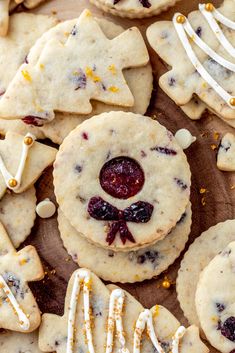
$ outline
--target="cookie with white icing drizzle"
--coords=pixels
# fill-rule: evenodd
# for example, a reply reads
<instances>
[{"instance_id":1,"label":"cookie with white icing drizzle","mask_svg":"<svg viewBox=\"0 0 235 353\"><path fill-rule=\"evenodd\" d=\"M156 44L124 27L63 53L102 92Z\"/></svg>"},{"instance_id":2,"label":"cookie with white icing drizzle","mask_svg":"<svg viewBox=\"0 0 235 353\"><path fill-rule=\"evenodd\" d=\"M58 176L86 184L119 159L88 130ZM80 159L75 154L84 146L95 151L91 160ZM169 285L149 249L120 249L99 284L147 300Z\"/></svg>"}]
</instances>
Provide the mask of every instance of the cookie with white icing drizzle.
<instances>
[{"instance_id":1,"label":"cookie with white icing drizzle","mask_svg":"<svg viewBox=\"0 0 235 353\"><path fill-rule=\"evenodd\" d=\"M131 111L137 113L144 114L146 111L151 97L152 87L152 72L151 65L147 64L146 66L124 70L123 74L132 93L134 98L134 104L131 108L125 107L119 107L102 103L103 102L92 101L92 113L87 115L79 115L65 114L57 112L53 121L41 127L33 126L33 120L28 122L32 124L26 124L20 120L8 120L0 119L0 133L5 135L7 131L13 131L22 134L29 132L33 134L39 139L50 138L54 143L61 144L63 140L69 133L71 131L81 123L92 116L107 111L118 110ZM49 40L57 38L61 43L65 43L67 39L67 34L71 32L76 23L76 19L62 22L45 33L42 36L31 49L27 57L27 62L31 64L36 63L40 55L41 50ZM121 34L124 30L123 28L107 20L97 18L96 20L99 24L102 30L108 39L112 39ZM6 71L5 62L2 65L2 72L9 72L9 67ZM17 57L18 53L14 53L14 58ZM0 51L1 49L1 37L0 39ZM11 74L15 75L16 70ZM21 41L23 40L21 35Z\"/></svg>"},{"instance_id":2,"label":"cookie with white icing drizzle","mask_svg":"<svg viewBox=\"0 0 235 353\"><path fill-rule=\"evenodd\" d=\"M134 27L127 30L120 35L111 40L106 37L99 25L88 10L84 10L76 23L63 46L57 38L52 39L45 44L35 65L26 63L21 66L9 86L5 94L0 101L0 118L13 119L23 119L27 121L34 119L40 126L54 119L54 111L88 114L92 112L91 98L109 104L130 107L134 106L134 98L124 78L122 71L128 68L145 66L149 61L149 57L147 49L140 31ZM65 99L61 100L59 87L63 88ZM135 55L137 49L139 55ZM14 106L10 103L14 102Z\"/></svg>"},{"instance_id":3,"label":"cookie with white icing drizzle","mask_svg":"<svg viewBox=\"0 0 235 353\"><path fill-rule=\"evenodd\" d=\"M200 274L213 258L227 246L230 242L235 241L235 220L227 220L229 221L222 222L210 228L199 236L189 248L185 254L178 273L177 284L176 288L178 295L178 299L185 316L188 320L190 324L194 324L200 327L200 323L197 314L195 304L195 295L198 281L199 281ZM193 260L197 259L197 261Z\"/></svg>"},{"instance_id":4,"label":"cookie with white icing drizzle","mask_svg":"<svg viewBox=\"0 0 235 353\"><path fill-rule=\"evenodd\" d=\"M223 4L218 10L211 4L199 4L199 11L195 11L189 14L188 19L181 13L174 14L173 22L158 22L150 26L147 31L147 36L150 43L153 48L158 54L171 68L168 72L161 77L159 83L162 88L178 105L183 107L189 103L194 95L198 96L201 101L205 103L207 108L223 119L231 121L233 124L235 117L235 92L234 88L235 74L235 31L234 0L225 0ZM173 60L175 52L181 59L177 61Z\"/></svg>"},{"instance_id":5,"label":"cookie with white icing drizzle","mask_svg":"<svg viewBox=\"0 0 235 353\"><path fill-rule=\"evenodd\" d=\"M191 226L191 208L189 205L174 229L162 240L146 248L141 249L137 251L125 252L115 252L98 247L90 243L73 228L60 210L58 213L58 219L60 234L65 247L72 258L74 262L78 263L80 267L84 267L88 268L105 280L113 282L129 282L131 283L146 280L158 275L169 267L181 253L188 239ZM125 271L119 270L124 268Z\"/></svg>"},{"instance_id":6,"label":"cookie with white icing drizzle","mask_svg":"<svg viewBox=\"0 0 235 353\"><path fill-rule=\"evenodd\" d=\"M60 317L52 314L43 314L42 323L39 334L39 347L43 352L74 353L79 349L82 351L110 353L120 352L127 353L131 352L136 353L143 352L145 353L155 351L159 353L168 353L171 349L173 353L195 353L199 351L203 353L207 353L208 349L200 340L197 328L193 327L186 329L180 325L178 321L164 307L156 306L150 310L145 310L140 303L129 294L120 288L115 286L110 286L106 287L93 273L85 269L80 269L74 272L69 282L66 298L64 316ZM144 339L144 332L148 331L150 339Z\"/></svg>"},{"instance_id":7,"label":"cookie with white icing drizzle","mask_svg":"<svg viewBox=\"0 0 235 353\"><path fill-rule=\"evenodd\" d=\"M20 135L9 131L6 135L4 140L0 140L0 197L3 197L7 189L8 188L17 193L20 193L30 188L39 177L45 169L53 163L57 150L54 148L47 146L35 141L35 136L29 133L25 136Z\"/></svg>"},{"instance_id":8,"label":"cookie with white icing drizzle","mask_svg":"<svg viewBox=\"0 0 235 353\"><path fill-rule=\"evenodd\" d=\"M234 352L235 348L235 241L231 243L216 256L211 261L203 270L200 275L195 296L195 303L197 312L201 326L209 342L222 353L229 353Z\"/></svg>"},{"instance_id":9,"label":"cookie with white icing drizzle","mask_svg":"<svg viewBox=\"0 0 235 353\"><path fill-rule=\"evenodd\" d=\"M54 182L57 201L62 211L73 227L89 240L107 249L118 251L128 251L149 245L165 237L170 230L174 227L184 212L189 201L191 176L187 160L183 151L172 134L157 122L148 117L131 113L117 112L111 112L96 116L84 122L69 134L61 146L54 164Z\"/></svg>"},{"instance_id":10,"label":"cookie with white icing drizzle","mask_svg":"<svg viewBox=\"0 0 235 353\"><path fill-rule=\"evenodd\" d=\"M7 234L3 226L0 223L0 300L1 304L0 309L0 328L8 329L25 333L34 331L39 326L41 319L40 311L33 295L28 285L28 282L37 281L41 280L44 276L44 273L38 254L33 246L28 246L17 252L16 251Z\"/></svg>"},{"instance_id":11,"label":"cookie with white icing drizzle","mask_svg":"<svg viewBox=\"0 0 235 353\"><path fill-rule=\"evenodd\" d=\"M102 10L117 16L131 18L131 19L138 18L142 18L154 16L166 10L170 7L175 5L179 0L90 0L91 3L95 5Z\"/></svg>"},{"instance_id":12,"label":"cookie with white icing drizzle","mask_svg":"<svg viewBox=\"0 0 235 353\"><path fill-rule=\"evenodd\" d=\"M220 144L217 157L217 166L220 170L225 171L235 171L235 137L232 133L228 133L223 136L223 137Z\"/></svg>"},{"instance_id":13,"label":"cookie with white icing drizzle","mask_svg":"<svg viewBox=\"0 0 235 353\"><path fill-rule=\"evenodd\" d=\"M1 353L20 353L18 352L25 353L42 353L38 346L38 331L33 331L35 332L24 334L26 333L13 332L9 331L5 331L0 333L0 349Z\"/></svg>"}]
</instances>

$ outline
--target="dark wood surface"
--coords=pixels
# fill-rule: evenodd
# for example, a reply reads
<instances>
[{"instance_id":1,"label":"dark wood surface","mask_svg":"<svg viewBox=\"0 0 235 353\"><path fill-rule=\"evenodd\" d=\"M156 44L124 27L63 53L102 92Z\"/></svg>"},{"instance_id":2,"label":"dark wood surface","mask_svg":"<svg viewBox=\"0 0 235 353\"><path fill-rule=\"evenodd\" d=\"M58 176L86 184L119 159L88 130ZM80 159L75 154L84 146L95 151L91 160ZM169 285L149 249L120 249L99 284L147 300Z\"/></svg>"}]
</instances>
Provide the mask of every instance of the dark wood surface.
<instances>
[{"instance_id":1,"label":"dark wood surface","mask_svg":"<svg viewBox=\"0 0 235 353\"><path fill-rule=\"evenodd\" d=\"M221 137L225 132L234 130L215 117L207 114L199 121L191 121L182 112L161 90L158 86L158 77L167 70L154 52L150 50L155 79L153 95L148 114L152 116L156 115L158 121L174 133L180 128L187 128L197 137L197 141L186 151L192 172L192 194L191 198L193 206L193 224L189 244L205 230L219 222L229 219L235 218L235 183L235 173L225 173L218 170L216 166L216 150L211 149L211 145L219 145L219 140L214 139L214 133L219 132ZM46 275L44 280L31 285L42 311L63 314L64 299L68 280L71 274L77 267L63 247L58 230L56 216L51 219L47 220L37 219L31 235L27 240L26 244L31 244L35 245L40 255L45 269ZM196 9L199 2L198 0L183 0L175 7L155 18L143 20L128 20L116 18L103 13L90 4L88 0L53 0L47 2L33 12L48 14L56 12L56 16L62 20L77 17L84 8L88 7L97 15L109 18L125 27L136 25L141 29L144 34L148 25L160 19L171 19L173 14L177 10L186 14L192 10ZM156 279L138 284L121 285L132 294L148 309L156 303L165 305L183 324L187 324L176 298L175 284L168 290L162 288L161 283L166 274L174 283L181 259L178 259L165 274ZM38 202L48 196L54 201L52 174L52 168L47 170L37 183L37 192ZM208 191L204 195L200 194L200 188L204 188ZM205 206L201 205L203 195L205 199ZM213 1L217 6L222 1ZM211 349L211 353L216 353L216 349ZM196 257L191 261L197 261Z\"/></svg>"}]
</instances>

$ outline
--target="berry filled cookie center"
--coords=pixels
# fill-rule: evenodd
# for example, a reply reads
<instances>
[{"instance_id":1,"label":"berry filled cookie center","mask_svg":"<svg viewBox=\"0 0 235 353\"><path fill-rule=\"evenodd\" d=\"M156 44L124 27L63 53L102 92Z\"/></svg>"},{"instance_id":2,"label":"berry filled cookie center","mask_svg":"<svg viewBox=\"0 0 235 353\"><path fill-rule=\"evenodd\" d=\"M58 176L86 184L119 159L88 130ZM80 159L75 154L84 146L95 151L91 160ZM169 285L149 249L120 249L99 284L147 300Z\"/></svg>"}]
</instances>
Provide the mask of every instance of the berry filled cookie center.
<instances>
[{"instance_id":1,"label":"berry filled cookie center","mask_svg":"<svg viewBox=\"0 0 235 353\"><path fill-rule=\"evenodd\" d=\"M116 198L121 199L127 199L136 195L142 188L144 184L145 180L144 172L138 162L131 158L125 156L121 156L112 159L104 164L100 172L99 178L102 189L110 195Z\"/></svg>"}]
</instances>

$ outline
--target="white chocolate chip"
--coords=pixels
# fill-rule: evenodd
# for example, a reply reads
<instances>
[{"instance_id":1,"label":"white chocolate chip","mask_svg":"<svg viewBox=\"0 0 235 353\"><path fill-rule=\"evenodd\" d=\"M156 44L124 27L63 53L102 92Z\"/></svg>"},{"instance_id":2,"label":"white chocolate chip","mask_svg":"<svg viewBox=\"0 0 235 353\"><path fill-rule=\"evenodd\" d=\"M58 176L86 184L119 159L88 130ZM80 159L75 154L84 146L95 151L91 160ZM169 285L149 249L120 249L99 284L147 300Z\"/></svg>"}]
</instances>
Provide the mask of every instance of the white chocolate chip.
<instances>
[{"instance_id":1,"label":"white chocolate chip","mask_svg":"<svg viewBox=\"0 0 235 353\"><path fill-rule=\"evenodd\" d=\"M48 199L46 199L37 204L36 209L36 213L37 213L39 217L44 218L49 218L53 216L56 211L56 207L53 202L52 202Z\"/></svg>"},{"instance_id":2,"label":"white chocolate chip","mask_svg":"<svg viewBox=\"0 0 235 353\"><path fill-rule=\"evenodd\" d=\"M183 149L187 149L192 143L196 141L196 137L192 136L192 135L189 130L185 129L181 129L176 132L175 137L177 141L182 148Z\"/></svg>"}]
</instances>

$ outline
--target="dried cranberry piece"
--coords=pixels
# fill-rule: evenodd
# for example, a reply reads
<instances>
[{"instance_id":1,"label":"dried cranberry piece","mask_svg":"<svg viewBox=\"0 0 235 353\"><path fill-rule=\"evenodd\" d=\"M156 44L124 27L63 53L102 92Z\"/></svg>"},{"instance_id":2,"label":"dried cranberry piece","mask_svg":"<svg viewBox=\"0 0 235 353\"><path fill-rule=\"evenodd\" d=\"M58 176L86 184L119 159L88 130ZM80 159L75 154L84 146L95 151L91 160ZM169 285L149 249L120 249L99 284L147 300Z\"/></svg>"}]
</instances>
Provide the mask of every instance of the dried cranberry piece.
<instances>
[{"instance_id":1,"label":"dried cranberry piece","mask_svg":"<svg viewBox=\"0 0 235 353\"><path fill-rule=\"evenodd\" d=\"M139 0L139 1L143 7L148 8L150 8L152 6L150 2L147 0Z\"/></svg>"},{"instance_id":2,"label":"dried cranberry piece","mask_svg":"<svg viewBox=\"0 0 235 353\"><path fill-rule=\"evenodd\" d=\"M43 119L39 117L33 116L27 116L22 119L22 120L25 124L37 126L43 126Z\"/></svg>"},{"instance_id":3,"label":"dried cranberry piece","mask_svg":"<svg viewBox=\"0 0 235 353\"><path fill-rule=\"evenodd\" d=\"M134 160L128 157L123 156L112 159L104 164L100 172L100 183L102 188L110 195L116 198L123 199L127 199L137 194L142 188L145 180L144 173L140 165Z\"/></svg>"},{"instance_id":4,"label":"dried cranberry piece","mask_svg":"<svg viewBox=\"0 0 235 353\"><path fill-rule=\"evenodd\" d=\"M123 211L125 221L128 221L138 223L146 223L150 220L154 207L149 203L140 201L133 204L127 208Z\"/></svg>"},{"instance_id":5,"label":"dried cranberry piece","mask_svg":"<svg viewBox=\"0 0 235 353\"><path fill-rule=\"evenodd\" d=\"M88 204L88 212L91 217L97 220L112 221L109 225L109 231L106 240L110 246L115 239L117 233L119 232L121 240L124 245L128 239L131 242L135 243L135 239L129 230L126 222L147 223L150 219L154 208L150 203L140 201L133 204L129 207L124 210L119 210L98 196L91 198Z\"/></svg>"},{"instance_id":6,"label":"dried cranberry piece","mask_svg":"<svg viewBox=\"0 0 235 353\"><path fill-rule=\"evenodd\" d=\"M235 341L235 317L232 316L227 319L226 320L222 325L222 322L220 326L221 334L228 339L233 342Z\"/></svg>"},{"instance_id":7,"label":"dried cranberry piece","mask_svg":"<svg viewBox=\"0 0 235 353\"><path fill-rule=\"evenodd\" d=\"M92 197L89 202L88 207L88 212L91 217L96 219L99 220L107 220L105 221L118 220L119 218L119 212L117 208L106 202L100 197Z\"/></svg>"},{"instance_id":8,"label":"dried cranberry piece","mask_svg":"<svg viewBox=\"0 0 235 353\"><path fill-rule=\"evenodd\" d=\"M150 149L152 151L156 151L162 154L171 155L177 155L177 152L175 150L167 148L167 147L156 146Z\"/></svg>"}]
</instances>

